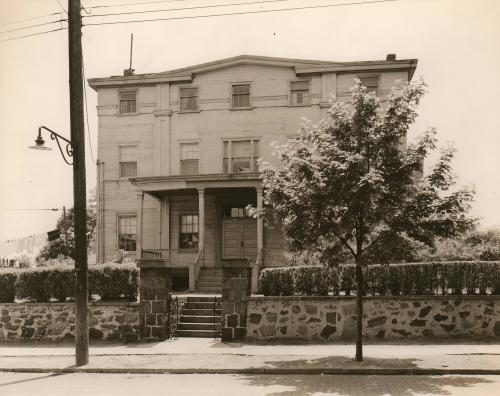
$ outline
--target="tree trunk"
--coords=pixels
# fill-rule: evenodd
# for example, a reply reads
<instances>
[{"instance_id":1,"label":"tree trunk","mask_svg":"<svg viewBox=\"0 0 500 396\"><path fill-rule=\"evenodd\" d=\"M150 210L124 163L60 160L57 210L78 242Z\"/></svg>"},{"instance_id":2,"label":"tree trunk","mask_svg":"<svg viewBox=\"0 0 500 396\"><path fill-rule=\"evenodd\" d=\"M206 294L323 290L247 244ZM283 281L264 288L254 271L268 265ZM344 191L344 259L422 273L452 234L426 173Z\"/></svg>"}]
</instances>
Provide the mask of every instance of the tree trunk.
<instances>
[{"instance_id":1,"label":"tree trunk","mask_svg":"<svg viewBox=\"0 0 500 396\"><path fill-rule=\"evenodd\" d=\"M362 343L363 321L363 298L364 292L363 283L364 285L363 278L362 266L359 259L356 259L356 274L357 290L356 297L357 319L357 323L356 330L357 328L356 337L356 361L363 361L363 347Z\"/></svg>"}]
</instances>

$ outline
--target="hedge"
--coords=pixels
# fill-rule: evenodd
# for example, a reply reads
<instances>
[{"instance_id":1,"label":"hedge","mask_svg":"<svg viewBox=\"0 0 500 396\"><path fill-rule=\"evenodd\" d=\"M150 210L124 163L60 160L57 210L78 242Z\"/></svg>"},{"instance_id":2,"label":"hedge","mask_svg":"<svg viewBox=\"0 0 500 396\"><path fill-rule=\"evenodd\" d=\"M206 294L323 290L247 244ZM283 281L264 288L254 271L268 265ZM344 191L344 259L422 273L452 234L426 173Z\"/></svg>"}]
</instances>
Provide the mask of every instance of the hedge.
<instances>
[{"instance_id":1,"label":"hedge","mask_svg":"<svg viewBox=\"0 0 500 396\"><path fill-rule=\"evenodd\" d=\"M364 267L365 293L369 295L436 295L457 294L500 294L500 261L474 261L470 262L440 262L373 265ZM346 264L333 267L321 266L303 266L268 268L262 270L259 277L259 291L265 295L273 296L280 295L350 295L355 288L355 266L351 264Z\"/></svg>"},{"instance_id":2,"label":"hedge","mask_svg":"<svg viewBox=\"0 0 500 396\"><path fill-rule=\"evenodd\" d=\"M65 301L67 297L74 297L75 275L73 266L62 263L45 267L38 267L26 269L0 269L0 303L14 302L16 297L20 299L27 299L38 302L47 302L51 300ZM88 274L89 280L89 295L99 295L105 301L122 298L132 301L137 300L138 290L138 270L133 263L118 264L114 263L94 265L89 266Z\"/></svg>"}]
</instances>

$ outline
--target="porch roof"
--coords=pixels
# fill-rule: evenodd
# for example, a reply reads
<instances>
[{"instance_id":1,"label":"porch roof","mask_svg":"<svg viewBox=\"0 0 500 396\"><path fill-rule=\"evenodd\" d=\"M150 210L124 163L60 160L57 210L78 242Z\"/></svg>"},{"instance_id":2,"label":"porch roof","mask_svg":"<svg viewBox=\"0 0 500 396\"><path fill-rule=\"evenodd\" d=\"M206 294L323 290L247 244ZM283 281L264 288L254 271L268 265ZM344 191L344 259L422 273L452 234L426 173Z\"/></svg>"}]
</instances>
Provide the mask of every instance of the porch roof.
<instances>
[{"instance_id":1,"label":"porch roof","mask_svg":"<svg viewBox=\"0 0 500 396\"><path fill-rule=\"evenodd\" d=\"M148 193L154 196L158 197L162 195L166 192L172 192L200 188L257 188L262 187L262 180L259 173L246 173L244 174L211 174L189 175L159 176L139 177L129 178L132 184L140 190Z\"/></svg>"}]
</instances>

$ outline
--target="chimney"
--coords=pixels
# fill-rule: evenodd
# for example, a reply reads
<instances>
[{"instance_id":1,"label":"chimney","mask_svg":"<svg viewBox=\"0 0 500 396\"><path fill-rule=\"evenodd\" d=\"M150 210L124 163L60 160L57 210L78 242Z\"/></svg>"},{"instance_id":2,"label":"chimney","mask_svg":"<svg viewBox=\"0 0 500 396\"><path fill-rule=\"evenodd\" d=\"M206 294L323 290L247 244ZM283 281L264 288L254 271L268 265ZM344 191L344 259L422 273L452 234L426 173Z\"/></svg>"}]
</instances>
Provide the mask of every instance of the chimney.
<instances>
[{"instance_id":1,"label":"chimney","mask_svg":"<svg viewBox=\"0 0 500 396\"><path fill-rule=\"evenodd\" d=\"M386 61L396 61L396 54L387 54L386 59Z\"/></svg>"}]
</instances>

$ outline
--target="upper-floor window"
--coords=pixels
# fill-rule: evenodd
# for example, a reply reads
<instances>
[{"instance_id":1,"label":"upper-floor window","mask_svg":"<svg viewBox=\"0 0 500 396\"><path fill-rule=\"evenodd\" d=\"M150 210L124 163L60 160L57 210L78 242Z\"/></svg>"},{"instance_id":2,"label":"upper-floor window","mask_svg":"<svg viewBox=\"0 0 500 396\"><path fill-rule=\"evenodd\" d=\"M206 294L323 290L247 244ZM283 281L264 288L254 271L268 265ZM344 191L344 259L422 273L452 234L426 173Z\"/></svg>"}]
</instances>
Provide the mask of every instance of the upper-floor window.
<instances>
[{"instance_id":1,"label":"upper-floor window","mask_svg":"<svg viewBox=\"0 0 500 396\"><path fill-rule=\"evenodd\" d=\"M241 108L249 108L251 105L250 88L250 84L232 84L232 108L236 109Z\"/></svg>"},{"instance_id":2,"label":"upper-floor window","mask_svg":"<svg viewBox=\"0 0 500 396\"><path fill-rule=\"evenodd\" d=\"M181 156L180 169L182 175L193 175L199 173L199 143L181 143Z\"/></svg>"},{"instance_id":3,"label":"upper-floor window","mask_svg":"<svg viewBox=\"0 0 500 396\"><path fill-rule=\"evenodd\" d=\"M185 88L180 88L180 111L198 111L198 88L187 87Z\"/></svg>"},{"instance_id":4,"label":"upper-floor window","mask_svg":"<svg viewBox=\"0 0 500 396\"><path fill-rule=\"evenodd\" d=\"M120 177L133 177L137 176L137 146L128 145L126 146L119 146L119 167Z\"/></svg>"},{"instance_id":5,"label":"upper-floor window","mask_svg":"<svg viewBox=\"0 0 500 396\"><path fill-rule=\"evenodd\" d=\"M378 91L379 76L359 76L361 77L357 77L361 80L361 85L366 87L367 88L367 92L373 92L377 95Z\"/></svg>"},{"instance_id":6,"label":"upper-floor window","mask_svg":"<svg viewBox=\"0 0 500 396\"><path fill-rule=\"evenodd\" d=\"M256 139L244 140L223 141L223 173L253 173L258 171L257 161L260 155L259 150L259 141Z\"/></svg>"},{"instance_id":7,"label":"upper-floor window","mask_svg":"<svg viewBox=\"0 0 500 396\"><path fill-rule=\"evenodd\" d=\"M125 91L120 91L119 94L119 108L120 114L134 113L137 111L136 108L136 101L137 91L135 90L127 90Z\"/></svg>"},{"instance_id":8,"label":"upper-floor window","mask_svg":"<svg viewBox=\"0 0 500 396\"><path fill-rule=\"evenodd\" d=\"M128 216L118 216L118 248L127 251L136 251L136 216L134 215Z\"/></svg>"},{"instance_id":9,"label":"upper-floor window","mask_svg":"<svg viewBox=\"0 0 500 396\"><path fill-rule=\"evenodd\" d=\"M309 105L309 81L292 81L290 88L290 105Z\"/></svg>"}]
</instances>

